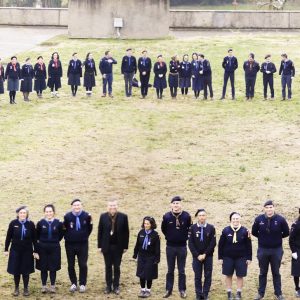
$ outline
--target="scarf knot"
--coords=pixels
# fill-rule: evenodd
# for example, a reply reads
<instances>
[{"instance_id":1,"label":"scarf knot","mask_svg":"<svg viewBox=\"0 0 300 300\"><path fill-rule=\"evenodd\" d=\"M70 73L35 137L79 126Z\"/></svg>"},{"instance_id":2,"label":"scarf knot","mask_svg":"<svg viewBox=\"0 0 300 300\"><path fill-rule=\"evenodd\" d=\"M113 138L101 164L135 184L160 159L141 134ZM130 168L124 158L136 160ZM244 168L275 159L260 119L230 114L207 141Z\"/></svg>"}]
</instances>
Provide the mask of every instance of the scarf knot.
<instances>
[{"instance_id":1,"label":"scarf knot","mask_svg":"<svg viewBox=\"0 0 300 300\"><path fill-rule=\"evenodd\" d=\"M240 225L236 228L234 228L231 224L231 229L232 229L234 233L233 237L233 241L234 245L236 243L238 243L237 238L237 233L241 227L241 225Z\"/></svg>"},{"instance_id":2,"label":"scarf knot","mask_svg":"<svg viewBox=\"0 0 300 300\"><path fill-rule=\"evenodd\" d=\"M149 236L152 231L153 230L145 230L145 233L146 235L143 242L142 249L147 250L149 242Z\"/></svg>"}]
</instances>

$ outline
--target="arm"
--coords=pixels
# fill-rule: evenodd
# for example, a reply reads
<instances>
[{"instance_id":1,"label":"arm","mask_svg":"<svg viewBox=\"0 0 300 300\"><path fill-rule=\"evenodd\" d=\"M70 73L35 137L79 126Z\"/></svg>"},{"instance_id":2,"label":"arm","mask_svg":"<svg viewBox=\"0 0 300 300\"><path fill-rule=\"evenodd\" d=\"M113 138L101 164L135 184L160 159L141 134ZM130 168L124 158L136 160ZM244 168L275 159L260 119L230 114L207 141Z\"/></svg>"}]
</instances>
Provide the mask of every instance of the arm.
<instances>
[{"instance_id":1,"label":"arm","mask_svg":"<svg viewBox=\"0 0 300 300\"><path fill-rule=\"evenodd\" d=\"M193 233L193 228L191 228L191 231L188 242L188 246L191 252L194 257L197 257L199 254L195 246L194 234Z\"/></svg>"},{"instance_id":2,"label":"arm","mask_svg":"<svg viewBox=\"0 0 300 300\"><path fill-rule=\"evenodd\" d=\"M224 58L222 64L223 69L227 68L226 67L226 58Z\"/></svg>"},{"instance_id":3,"label":"arm","mask_svg":"<svg viewBox=\"0 0 300 300\"><path fill-rule=\"evenodd\" d=\"M101 59L99 65L99 69L102 75L104 72L104 68L103 70L104 65L103 67L104 61L104 59Z\"/></svg>"},{"instance_id":4,"label":"arm","mask_svg":"<svg viewBox=\"0 0 300 300\"><path fill-rule=\"evenodd\" d=\"M216 231L214 226L212 229L212 236L209 244L207 248L204 253L207 254L213 253L214 249L216 246Z\"/></svg>"},{"instance_id":5,"label":"arm","mask_svg":"<svg viewBox=\"0 0 300 300\"><path fill-rule=\"evenodd\" d=\"M226 239L224 235L224 231L223 231L220 238L218 246L218 259L221 260L223 259L223 250L226 240L224 239Z\"/></svg>"},{"instance_id":6,"label":"arm","mask_svg":"<svg viewBox=\"0 0 300 300\"><path fill-rule=\"evenodd\" d=\"M238 60L236 58L235 70L238 69Z\"/></svg>"},{"instance_id":7,"label":"arm","mask_svg":"<svg viewBox=\"0 0 300 300\"><path fill-rule=\"evenodd\" d=\"M292 64L292 77L296 76L295 75L295 67L293 62Z\"/></svg>"},{"instance_id":8,"label":"arm","mask_svg":"<svg viewBox=\"0 0 300 300\"><path fill-rule=\"evenodd\" d=\"M5 250L3 251L7 252L9 249L9 247L13 237L13 228L12 221L9 225L7 232L5 243Z\"/></svg>"},{"instance_id":9,"label":"arm","mask_svg":"<svg viewBox=\"0 0 300 300\"><path fill-rule=\"evenodd\" d=\"M167 230L167 226L165 218L165 214L163 217L163 219L161 225L161 230L164 235L166 235ZM154 68L154 73L155 71L155 66Z\"/></svg>"},{"instance_id":10,"label":"arm","mask_svg":"<svg viewBox=\"0 0 300 300\"><path fill-rule=\"evenodd\" d=\"M276 73L277 71L275 64L273 64L273 68L272 73Z\"/></svg>"},{"instance_id":11,"label":"arm","mask_svg":"<svg viewBox=\"0 0 300 300\"><path fill-rule=\"evenodd\" d=\"M279 72L279 75L281 75L283 70L283 65L281 61Z\"/></svg>"},{"instance_id":12,"label":"arm","mask_svg":"<svg viewBox=\"0 0 300 300\"><path fill-rule=\"evenodd\" d=\"M282 219L282 224L281 222L282 228L282 237L285 238L289 236L289 227L287 222L283 217Z\"/></svg>"},{"instance_id":13,"label":"arm","mask_svg":"<svg viewBox=\"0 0 300 300\"><path fill-rule=\"evenodd\" d=\"M79 63L80 61L79 69L80 73L80 77L82 77L82 64L80 60Z\"/></svg>"},{"instance_id":14,"label":"arm","mask_svg":"<svg viewBox=\"0 0 300 300\"><path fill-rule=\"evenodd\" d=\"M252 260L252 244L250 232L247 231L246 243L247 251L247 260L253 261Z\"/></svg>"},{"instance_id":15,"label":"arm","mask_svg":"<svg viewBox=\"0 0 300 300\"><path fill-rule=\"evenodd\" d=\"M133 258L136 259L138 255L139 249L139 233L138 233L135 246L134 249L134 251Z\"/></svg>"},{"instance_id":16,"label":"arm","mask_svg":"<svg viewBox=\"0 0 300 300\"><path fill-rule=\"evenodd\" d=\"M63 223L61 222L59 222L58 230L59 232L59 241L61 241L62 240L64 236L64 232L65 232L63 227Z\"/></svg>"},{"instance_id":17,"label":"arm","mask_svg":"<svg viewBox=\"0 0 300 300\"><path fill-rule=\"evenodd\" d=\"M125 215L124 226L124 249L128 249L129 239L129 230L128 217L129 216Z\"/></svg>"},{"instance_id":18,"label":"arm","mask_svg":"<svg viewBox=\"0 0 300 300\"><path fill-rule=\"evenodd\" d=\"M244 63L243 66L244 71L246 71L246 63Z\"/></svg>"},{"instance_id":19,"label":"arm","mask_svg":"<svg viewBox=\"0 0 300 300\"><path fill-rule=\"evenodd\" d=\"M71 66L69 62L67 73L67 77L69 77Z\"/></svg>"},{"instance_id":20,"label":"arm","mask_svg":"<svg viewBox=\"0 0 300 300\"><path fill-rule=\"evenodd\" d=\"M137 71L137 62L135 56L134 58L134 73L138 72Z\"/></svg>"},{"instance_id":21,"label":"arm","mask_svg":"<svg viewBox=\"0 0 300 300\"><path fill-rule=\"evenodd\" d=\"M297 252L297 248L295 243L296 237L296 223L293 223L291 227L291 229L289 237L289 245L292 253L293 253Z\"/></svg>"},{"instance_id":22,"label":"arm","mask_svg":"<svg viewBox=\"0 0 300 300\"><path fill-rule=\"evenodd\" d=\"M98 248L101 249L102 247L102 241L103 229L102 214L99 219L98 230Z\"/></svg>"},{"instance_id":23,"label":"arm","mask_svg":"<svg viewBox=\"0 0 300 300\"><path fill-rule=\"evenodd\" d=\"M265 73L264 64L262 64L260 70L260 72Z\"/></svg>"},{"instance_id":24,"label":"arm","mask_svg":"<svg viewBox=\"0 0 300 300\"><path fill-rule=\"evenodd\" d=\"M253 236L258 237L259 231L259 223L257 219L258 218L256 218L253 224L252 228L252 232L251 232Z\"/></svg>"},{"instance_id":25,"label":"arm","mask_svg":"<svg viewBox=\"0 0 300 300\"><path fill-rule=\"evenodd\" d=\"M121 67L121 74L124 74L124 58L123 56Z\"/></svg>"},{"instance_id":26,"label":"arm","mask_svg":"<svg viewBox=\"0 0 300 300\"><path fill-rule=\"evenodd\" d=\"M160 236L157 234L155 246L155 262L156 264L160 263Z\"/></svg>"},{"instance_id":27,"label":"arm","mask_svg":"<svg viewBox=\"0 0 300 300\"><path fill-rule=\"evenodd\" d=\"M88 214L89 218L88 219L88 234L90 235L93 229L93 223L91 214Z\"/></svg>"}]
</instances>

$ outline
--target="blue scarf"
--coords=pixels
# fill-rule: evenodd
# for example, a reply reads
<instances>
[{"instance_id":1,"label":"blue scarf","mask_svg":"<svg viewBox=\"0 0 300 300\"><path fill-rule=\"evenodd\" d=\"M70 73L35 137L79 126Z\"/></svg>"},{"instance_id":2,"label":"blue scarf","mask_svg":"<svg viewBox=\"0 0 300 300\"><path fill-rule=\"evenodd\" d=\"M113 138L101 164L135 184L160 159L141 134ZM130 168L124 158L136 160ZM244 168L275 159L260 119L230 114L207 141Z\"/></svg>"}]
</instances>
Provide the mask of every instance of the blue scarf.
<instances>
[{"instance_id":1,"label":"blue scarf","mask_svg":"<svg viewBox=\"0 0 300 300\"><path fill-rule=\"evenodd\" d=\"M25 223L27 222L27 218L25 221L20 221L19 219L19 223L22 225L21 232L21 240L23 240L26 234L26 230L27 230L25 227Z\"/></svg>"},{"instance_id":2,"label":"blue scarf","mask_svg":"<svg viewBox=\"0 0 300 300\"><path fill-rule=\"evenodd\" d=\"M76 231L79 231L81 228L80 220L79 217L82 213L82 211L77 214L72 212L72 213L76 218Z\"/></svg>"},{"instance_id":3,"label":"blue scarf","mask_svg":"<svg viewBox=\"0 0 300 300\"><path fill-rule=\"evenodd\" d=\"M146 235L143 242L142 249L147 250L148 246L149 238L149 236L152 231L153 230L145 230L145 233Z\"/></svg>"},{"instance_id":4,"label":"blue scarf","mask_svg":"<svg viewBox=\"0 0 300 300\"><path fill-rule=\"evenodd\" d=\"M52 229L51 224L52 226L53 221L47 221L48 225L48 238L49 240L52 239Z\"/></svg>"}]
</instances>

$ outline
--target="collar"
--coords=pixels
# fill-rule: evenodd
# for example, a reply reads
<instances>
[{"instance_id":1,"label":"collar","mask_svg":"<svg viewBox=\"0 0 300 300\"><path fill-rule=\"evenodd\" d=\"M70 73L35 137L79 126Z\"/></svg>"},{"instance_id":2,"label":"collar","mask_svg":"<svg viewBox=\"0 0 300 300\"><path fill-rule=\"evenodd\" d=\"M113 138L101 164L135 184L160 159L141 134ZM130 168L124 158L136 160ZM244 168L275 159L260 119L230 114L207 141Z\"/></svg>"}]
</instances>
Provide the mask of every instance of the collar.
<instances>
[{"instance_id":1,"label":"collar","mask_svg":"<svg viewBox=\"0 0 300 300\"><path fill-rule=\"evenodd\" d=\"M202 224L204 225L197 223L199 222L196 223L198 228L202 227L206 228L207 227L207 223Z\"/></svg>"}]
</instances>

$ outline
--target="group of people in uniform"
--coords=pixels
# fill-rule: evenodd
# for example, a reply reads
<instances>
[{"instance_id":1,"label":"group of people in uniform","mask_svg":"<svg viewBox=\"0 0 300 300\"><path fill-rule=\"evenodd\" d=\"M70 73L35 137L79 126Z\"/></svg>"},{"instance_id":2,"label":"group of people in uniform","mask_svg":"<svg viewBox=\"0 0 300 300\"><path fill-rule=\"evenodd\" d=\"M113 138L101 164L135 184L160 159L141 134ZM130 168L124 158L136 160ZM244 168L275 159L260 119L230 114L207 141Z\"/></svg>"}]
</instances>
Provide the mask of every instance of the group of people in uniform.
<instances>
[{"instance_id":1,"label":"group of people in uniform","mask_svg":"<svg viewBox=\"0 0 300 300\"><path fill-rule=\"evenodd\" d=\"M71 211L66 214L62 223L55 216L55 207L51 204L44 206L44 217L35 225L29 218L28 207L22 206L16 210L17 217L9 223L5 244L5 255L9 257L7 271L14 276L15 287L13 295L18 297L21 277L24 285L23 296L29 296L29 276L36 269L41 270L42 293L55 293L56 274L61 267L61 251L60 242L64 237L70 283L70 292L86 292L87 283L89 238L93 228L92 216L84 210L80 199L74 199L71 203ZM295 285L295 296L300 299L300 209L298 218L290 228L284 217L276 213L273 201L269 200L264 203L264 213L256 217L251 230L242 226L242 218L240 212L231 212L228 225L223 229L218 242L217 254L225 280L228 300L242 300L242 290L248 267L252 260L252 235L258 239L257 257L260 269L258 293L254 300L264 299L269 265L272 272L275 298L279 300L283 300L280 266L283 255L283 239L289 237L292 264L291 271ZM182 208L182 197L176 196L171 199L171 210L164 214L161 224L161 231L166 240L166 249L167 269L164 298L168 298L172 295L174 287L174 274L176 263L178 270L178 290L181 298L186 298L186 274L187 245L193 257L192 262L196 299L209 299L212 280L213 258L217 243L215 226L209 223L206 209L198 209L195 214L196 222L193 224L191 215ZM112 293L120 295L120 270L123 254L128 250L129 240L129 229L128 216L118 210L118 203L116 199L110 199L107 205L107 212L100 214L97 237L99 252L104 256L106 286L104 291L106 295ZM145 216L137 235L132 257L137 261L136 275L140 281L139 298L150 298L153 281L158 278L158 265L161 259L161 244L155 219L150 216ZM232 285L234 272L236 276L237 291L233 294ZM75 265L76 257L79 268L79 277L76 276ZM50 288L46 285L49 276ZM250 299L248 294L245 299Z\"/></svg>"},{"instance_id":2,"label":"group of people in uniform","mask_svg":"<svg viewBox=\"0 0 300 300\"><path fill-rule=\"evenodd\" d=\"M124 77L125 89L125 97L132 97L132 87L140 87L142 100L147 97L150 85L150 77L152 70L154 74L154 86L158 99L162 99L164 90L169 84L171 99L176 99L179 87L183 96L187 95L191 87L197 100L202 90L204 101L209 96L212 100L214 96L212 84L212 71L210 62L203 54L193 53L190 59L188 54L183 55L182 62L177 55L172 57L168 66L163 56L159 54L153 68L147 50L142 50L142 56L137 60L133 55L133 51L130 47L121 61L121 72ZM15 104L16 93L19 89L19 82L21 82L20 90L23 94L25 101L29 101L29 93L34 89L40 99L44 90L49 86L52 97L59 97L58 91L61 87L61 79L63 75L62 63L57 52L53 52L48 65L48 73L42 56L38 56L36 64L32 65L29 57L21 67L16 56L11 57L11 61L7 65L5 71L0 58L0 94L4 94L4 81L7 80L7 88L9 92L10 104ZM265 62L260 66L253 53L250 53L247 61L244 62L243 67L245 73L246 101L254 98L257 74L260 70L263 74L264 100L268 100L268 89L270 89L270 99L274 101L274 75L277 71L275 64L271 60L271 54L265 55ZM72 96L76 96L78 88L81 84L81 79L84 67L84 80L83 85L86 90L86 95L91 97L93 89L96 85L97 67L92 53L88 53L83 63L78 58L77 53L73 53L67 69L68 84L71 88ZM113 57L111 51L106 51L99 64L99 70L102 76L102 97L113 97L113 65L118 63ZM281 57L279 73L281 77L282 91L282 100L292 100L292 80L295 75L295 65L284 52ZM238 60L233 53L233 49L229 49L227 54L224 58L222 64L224 71L224 80L221 100L225 100L228 81L229 79L231 84L231 99L235 101L235 72L238 68ZM139 71L139 82L136 75ZM169 74L167 79L168 69ZM46 85L47 75L48 80Z\"/></svg>"}]
</instances>

